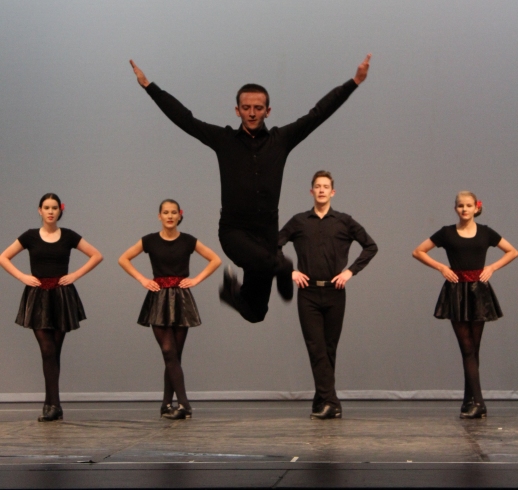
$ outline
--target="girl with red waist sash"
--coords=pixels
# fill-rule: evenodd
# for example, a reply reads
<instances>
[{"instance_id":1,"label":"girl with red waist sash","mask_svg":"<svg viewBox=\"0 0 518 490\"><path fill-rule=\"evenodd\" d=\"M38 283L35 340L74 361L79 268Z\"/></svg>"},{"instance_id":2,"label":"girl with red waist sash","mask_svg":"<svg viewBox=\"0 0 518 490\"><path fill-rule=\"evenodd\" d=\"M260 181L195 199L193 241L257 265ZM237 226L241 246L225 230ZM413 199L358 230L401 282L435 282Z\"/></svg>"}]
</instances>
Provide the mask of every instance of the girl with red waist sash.
<instances>
[{"instance_id":1,"label":"girl with red waist sash","mask_svg":"<svg viewBox=\"0 0 518 490\"><path fill-rule=\"evenodd\" d=\"M184 419L192 417L192 410L186 394L181 358L189 327L201 325L199 313L190 289L209 277L220 265L221 261L217 254L191 235L179 232L177 226L183 221L183 212L176 200L166 199L160 204L158 217L162 225L161 231L144 236L138 242L123 253L119 259L119 263L124 270L149 290L141 310L137 323L147 327L151 326L156 339L161 349L165 364L163 401L160 411L161 416L170 419ZM143 252L149 253L154 279L150 279L142 274L132 265L131 260ZM195 278L189 278L189 268L190 256L195 251L209 262L206 266ZM177 395L178 407L172 407L173 393Z\"/></svg>"},{"instance_id":2,"label":"girl with red waist sash","mask_svg":"<svg viewBox=\"0 0 518 490\"><path fill-rule=\"evenodd\" d=\"M482 204L472 192L462 191L457 194L455 202L455 210L459 217L459 222L455 225L445 226L419 245L413 252L413 257L440 272L446 280L440 293L436 306L434 316L439 319L450 319L462 353L465 383L464 394L460 417L464 419L482 418L487 416L487 411L482 395L479 374L479 350L485 322L497 320L503 315L494 291L488 281L494 272L508 264L518 256L518 251L506 240L488 226L475 223L475 218L482 213ZM431 258L427 253L435 247L443 247L446 251L450 267ZM500 259L489 265L485 265L486 253L490 246L500 248L505 253Z\"/></svg>"},{"instance_id":3,"label":"girl with red waist sash","mask_svg":"<svg viewBox=\"0 0 518 490\"><path fill-rule=\"evenodd\" d=\"M58 227L57 223L63 215L64 205L56 194L48 193L40 199L38 211L42 219L42 227L38 229L30 229L24 233L0 255L0 264L6 271L26 285L15 322L20 325L33 330L41 351L45 384L45 398L42 416L38 417L39 422L48 422L63 419L63 413L60 403L59 389L60 355L66 333L79 328L79 322L86 318L83 306L76 289L73 283L98 265L102 260L102 254L78 234L70 229ZM70 253L74 247L90 258L84 265L72 273L68 272ZM11 259L25 249L29 251L31 274L25 274L12 264Z\"/></svg>"}]
</instances>

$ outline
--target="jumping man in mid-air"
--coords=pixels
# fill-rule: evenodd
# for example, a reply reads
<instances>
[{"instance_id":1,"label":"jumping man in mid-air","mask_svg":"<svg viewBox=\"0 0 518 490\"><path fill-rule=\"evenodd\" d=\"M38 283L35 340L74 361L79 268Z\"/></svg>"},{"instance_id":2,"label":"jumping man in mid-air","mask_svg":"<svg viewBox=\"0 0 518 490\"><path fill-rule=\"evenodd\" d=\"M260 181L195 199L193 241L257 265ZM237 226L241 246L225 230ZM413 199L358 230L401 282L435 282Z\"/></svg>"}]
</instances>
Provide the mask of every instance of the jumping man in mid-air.
<instances>
[{"instance_id":1,"label":"jumping man in mid-air","mask_svg":"<svg viewBox=\"0 0 518 490\"><path fill-rule=\"evenodd\" d=\"M180 128L214 150L217 155L220 169L222 206L219 227L219 238L223 251L238 266L244 269L243 283L241 287L230 268L225 270L223 286L220 290L220 299L237 310L247 321L254 323L262 321L267 313L273 277L277 277L277 289L284 300L291 300L293 295L292 263L278 251L278 210L284 166L290 151L336 111L368 76L370 53L358 67L355 77L328 93L308 114L285 126L268 129L263 121L270 115L269 96L265 88L256 84L246 84L237 92L235 112L242 121L239 129L215 126L194 118L191 112L174 97L148 81L142 70L131 60L130 61L138 81L169 119Z\"/></svg>"}]
</instances>

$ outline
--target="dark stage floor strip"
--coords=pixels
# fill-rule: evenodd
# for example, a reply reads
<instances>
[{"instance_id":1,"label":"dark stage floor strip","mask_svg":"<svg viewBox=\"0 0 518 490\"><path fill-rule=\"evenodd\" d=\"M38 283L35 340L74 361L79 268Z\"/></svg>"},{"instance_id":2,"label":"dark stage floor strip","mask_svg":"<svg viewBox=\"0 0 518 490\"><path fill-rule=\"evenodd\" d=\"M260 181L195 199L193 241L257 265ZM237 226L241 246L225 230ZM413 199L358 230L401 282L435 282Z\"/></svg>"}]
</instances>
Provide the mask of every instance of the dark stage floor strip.
<instances>
[{"instance_id":1,"label":"dark stage floor strip","mask_svg":"<svg viewBox=\"0 0 518 490\"><path fill-rule=\"evenodd\" d=\"M343 420L309 421L310 402L196 402L192 421L169 421L158 417L159 402L92 403L64 403L65 421L48 424L36 423L40 404L0 404L0 488L12 489L29 488L357 488L407 487L508 488L518 487L518 402L488 401L489 418L485 420L463 421L458 418L460 402L380 401L348 401L343 404L344 416Z\"/></svg>"}]
</instances>

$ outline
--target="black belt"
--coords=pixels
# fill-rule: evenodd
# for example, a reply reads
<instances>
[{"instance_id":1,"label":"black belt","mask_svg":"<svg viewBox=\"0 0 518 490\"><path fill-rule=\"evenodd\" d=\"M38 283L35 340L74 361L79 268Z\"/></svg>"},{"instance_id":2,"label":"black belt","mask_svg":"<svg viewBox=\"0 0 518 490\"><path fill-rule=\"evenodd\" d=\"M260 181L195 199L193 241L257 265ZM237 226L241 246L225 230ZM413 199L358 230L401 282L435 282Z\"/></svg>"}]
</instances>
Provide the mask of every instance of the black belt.
<instances>
[{"instance_id":1,"label":"black belt","mask_svg":"<svg viewBox=\"0 0 518 490\"><path fill-rule=\"evenodd\" d=\"M327 287L327 288L331 287L335 287L335 285L333 282L329 281L324 281L308 280L308 284L309 286L320 287Z\"/></svg>"}]
</instances>

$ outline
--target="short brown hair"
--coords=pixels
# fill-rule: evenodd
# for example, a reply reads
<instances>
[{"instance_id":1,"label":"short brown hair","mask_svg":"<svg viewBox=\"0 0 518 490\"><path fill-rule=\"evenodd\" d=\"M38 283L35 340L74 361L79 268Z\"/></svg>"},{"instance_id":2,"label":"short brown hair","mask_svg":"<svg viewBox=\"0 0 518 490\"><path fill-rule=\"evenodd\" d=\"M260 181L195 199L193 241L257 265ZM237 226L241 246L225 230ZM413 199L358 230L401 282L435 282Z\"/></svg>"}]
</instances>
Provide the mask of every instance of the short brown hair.
<instances>
[{"instance_id":1,"label":"short brown hair","mask_svg":"<svg viewBox=\"0 0 518 490\"><path fill-rule=\"evenodd\" d=\"M330 172L328 171L322 170L318 170L314 175L311 182L311 187L313 187L315 182L317 178L321 177L325 177L329 179L331 182L331 186L333 190L334 188L334 180Z\"/></svg>"},{"instance_id":2,"label":"short brown hair","mask_svg":"<svg viewBox=\"0 0 518 490\"><path fill-rule=\"evenodd\" d=\"M269 95L267 91L263 86L254 83L250 83L242 86L237 93L236 98L238 108L240 104L240 95L243 93L261 93L265 95L266 99L266 107L269 108Z\"/></svg>"}]
</instances>

